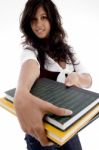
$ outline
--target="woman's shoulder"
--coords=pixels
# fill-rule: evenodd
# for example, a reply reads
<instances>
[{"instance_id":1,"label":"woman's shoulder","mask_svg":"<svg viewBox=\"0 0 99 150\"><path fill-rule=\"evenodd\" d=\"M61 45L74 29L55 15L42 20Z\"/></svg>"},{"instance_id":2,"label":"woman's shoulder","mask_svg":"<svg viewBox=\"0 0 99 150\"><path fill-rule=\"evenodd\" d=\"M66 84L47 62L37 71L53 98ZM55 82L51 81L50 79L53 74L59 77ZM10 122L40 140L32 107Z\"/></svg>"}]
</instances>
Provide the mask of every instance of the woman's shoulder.
<instances>
[{"instance_id":1,"label":"woman's shoulder","mask_svg":"<svg viewBox=\"0 0 99 150\"><path fill-rule=\"evenodd\" d=\"M37 53L37 49L32 46L33 45L24 45L23 48L23 50L27 51L26 50L32 51Z\"/></svg>"},{"instance_id":2,"label":"woman's shoulder","mask_svg":"<svg viewBox=\"0 0 99 150\"><path fill-rule=\"evenodd\" d=\"M37 57L38 53L38 52L36 48L35 48L31 45L24 45L22 49L22 54L25 55L31 55L29 54L34 55Z\"/></svg>"},{"instance_id":3,"label":"woman's shoulder","mask_svg":"<svg viewBox=\"0 0 99 150\"><path fill-rule=\"evenodd\" d=\"M37 61L38 62L37 58L38 54L37 49L36 49L30 45L25 45L24 47L23 45L21 57L21 61L22 63L29 59L32 59Z\"/></svg>"}]
</instances>

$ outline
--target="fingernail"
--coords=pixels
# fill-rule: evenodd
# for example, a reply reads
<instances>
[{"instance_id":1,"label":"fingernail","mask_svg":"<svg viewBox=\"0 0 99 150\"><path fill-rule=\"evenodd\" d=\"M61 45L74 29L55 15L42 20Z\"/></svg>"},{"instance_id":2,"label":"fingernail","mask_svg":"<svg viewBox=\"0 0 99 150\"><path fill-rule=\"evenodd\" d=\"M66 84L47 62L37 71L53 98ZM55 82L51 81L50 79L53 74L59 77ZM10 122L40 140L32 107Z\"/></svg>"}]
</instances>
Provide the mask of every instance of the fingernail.
<instances>
[{"instance_id":1,"label":"fingernail","mask_svg":"<svg viewBox=\"0 0 99 150\"><path fill-rule=\"evenodd\" d=\"M48 145L49 146L53 146L55 144L53 142L49 142Z\"/></svg>"},{"instance_id":2,"label":"fingernail","mask_svg":"<svg viewBox=\"0 0 99 150\"><path fill-rule=\"evenodd\" d=\"M65 111L66 115L70 115L74 113L70 110L65 109L67 110Z\"/></svg>"}]
</instances>

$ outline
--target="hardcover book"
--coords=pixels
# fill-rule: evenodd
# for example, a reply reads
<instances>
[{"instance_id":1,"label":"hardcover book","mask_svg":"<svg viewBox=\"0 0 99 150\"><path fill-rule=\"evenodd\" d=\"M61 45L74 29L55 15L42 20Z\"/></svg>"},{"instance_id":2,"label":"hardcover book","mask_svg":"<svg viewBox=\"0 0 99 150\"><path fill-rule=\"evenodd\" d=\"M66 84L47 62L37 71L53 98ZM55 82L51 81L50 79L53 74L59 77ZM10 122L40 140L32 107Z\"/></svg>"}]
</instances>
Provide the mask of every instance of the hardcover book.
<instances>
[{"instance_id":1,"label":"hardcover book","mask_svg":"<svg viewBox=\"0 0 99 150\"><path fill-rule=\"evenodd\" d=\"M70 116L68 116L60 117L53 114L48 114L45 116L45 120L49 123L53 125L62 130L64 130L70 126L79 119L90 110L99 103L99 94L94 92L83 89L73 86L68 88L62 83L57 82L46 78L40 78L42 79L38 79L32 87L30 92L34 95L59 107L61 107L69 109L73 111L73 114ZM12 89L5 92L6 93L6 97L8 100L10 95L10 100L13 100L14 95L15 91L15 89Z\"/></svg>"},{"instance_id":2,"label":"hardcover book","mask_svg":"<svg viewBox=\"0 0 99 150\"><path fill-rule=\"evenodd\" d=\"M63 131L58 129L59 128L56 128L50 124L45 122L44 121L44 126L47 131L47 137L59 145L63 145L64 144L68 141L81 130L86 126L96 119L99 118L99 105L96 105L95 107L88 112L82 117L73 124L67 129Z\"/></svg>"},{"instance_id":3,"label":"hardcover book","mask_svg":"<svg viewBox=\"0 0 99 150\"><path fill-rule=\"evenodd\" d=\"M99 117L99 104L98 104L94 107L83 116L74 123L67 129L63 131L52 125L47 122L44 121L44 127L46 131L47 137L51 140L59 145L63 145L65 143L69 140L76 134L81 130L87 126L89 124ZM0 106L1 106L6 109L10 112L14 114L15 115L16 115L14 106L12 102L7 99L3 98L1 98L0 101Z\"/></svg>"}]
</instances>

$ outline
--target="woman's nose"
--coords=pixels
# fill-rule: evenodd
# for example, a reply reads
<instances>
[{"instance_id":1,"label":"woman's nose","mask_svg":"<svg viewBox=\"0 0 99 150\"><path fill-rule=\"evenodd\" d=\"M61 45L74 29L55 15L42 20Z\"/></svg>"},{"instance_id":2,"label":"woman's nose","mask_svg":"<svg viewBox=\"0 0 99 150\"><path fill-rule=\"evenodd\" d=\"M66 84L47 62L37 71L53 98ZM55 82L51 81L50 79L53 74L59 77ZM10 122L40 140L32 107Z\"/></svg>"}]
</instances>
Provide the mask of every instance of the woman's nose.
<instances>
[{"instance_id":1,"label":"woman's nose","mask_svg":"<svg viewBox=\"0 0 99 150\"><path fill-rule=\"evenodd\" d=\"M38 27L42 26L42 20L40 19L37 20L37 25Z\"/></svg>"}]
</instances>

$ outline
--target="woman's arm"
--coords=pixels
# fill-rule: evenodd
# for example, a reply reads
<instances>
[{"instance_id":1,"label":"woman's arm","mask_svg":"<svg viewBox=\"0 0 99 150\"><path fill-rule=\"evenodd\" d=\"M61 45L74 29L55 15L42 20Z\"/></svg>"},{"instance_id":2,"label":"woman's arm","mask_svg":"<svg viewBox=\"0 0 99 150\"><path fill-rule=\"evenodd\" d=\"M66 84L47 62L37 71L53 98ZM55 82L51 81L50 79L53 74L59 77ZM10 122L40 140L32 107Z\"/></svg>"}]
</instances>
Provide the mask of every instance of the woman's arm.
<instances>
[{"instance_id":1,"label":"woman's arm","mask_svg":"<svg viewBox=\"0 0 99 150\"><path fill-rule=\"evenodd\" d=\"M27 60L27 61L23 63L20 73L18 83L16 90L15 97L14 96L15 102L15 107L17 116L21 126L23 130L23 131L33 136L40 141L40 142L43 146L52 144L52 143L48 141L43 125L43 121L42 120L45 114L50 113L52 113L61 116L67 115L71 115L71 111L68 110L63 108L59 108L35 96L30 93L30 90L32 86L38 77L39 77L40 73L40 69L38 63L34 60Z\"/></svg>"},{"instance_id":2,"label":"woman's arm","mask_svg":"<svg viewBox=\"0 0 99 150\"><path fill-rule=\"evenodd\" d=\"M20 72L18 84L17 91L22 91L20 90L24 91L28 91L29 92L32 86L38 77L39 77L40 73L39 65L38 64L35 60L30 59L25 62L23 64L21 68L21 71Z\"/></svg>"}]
</instances>

